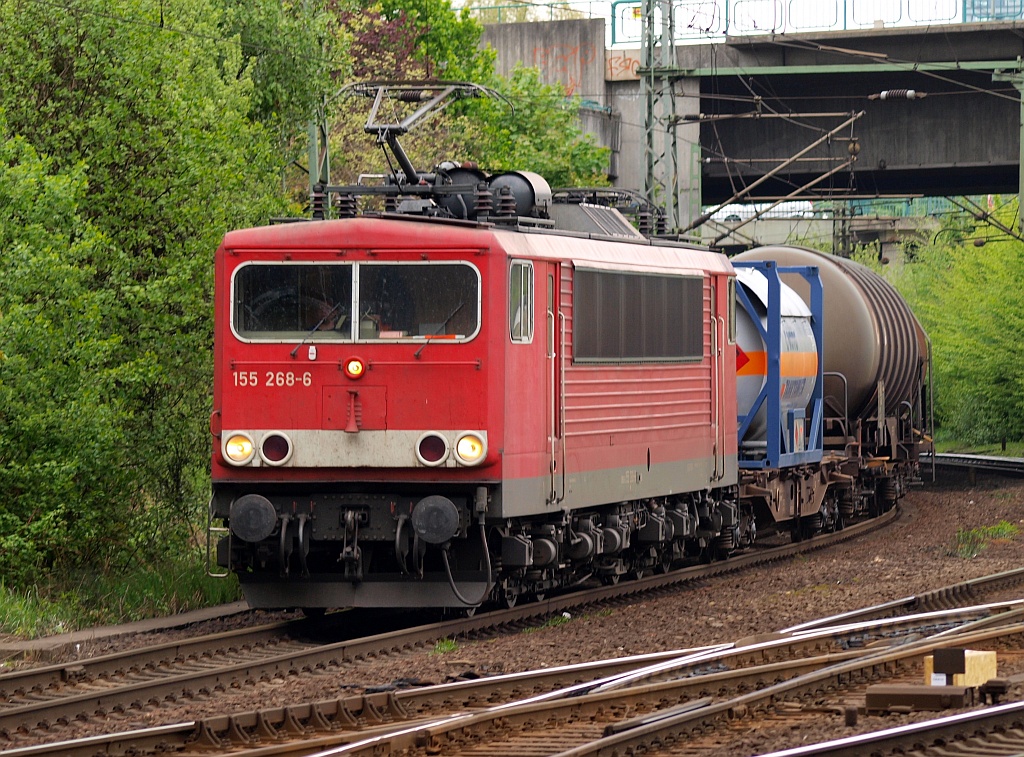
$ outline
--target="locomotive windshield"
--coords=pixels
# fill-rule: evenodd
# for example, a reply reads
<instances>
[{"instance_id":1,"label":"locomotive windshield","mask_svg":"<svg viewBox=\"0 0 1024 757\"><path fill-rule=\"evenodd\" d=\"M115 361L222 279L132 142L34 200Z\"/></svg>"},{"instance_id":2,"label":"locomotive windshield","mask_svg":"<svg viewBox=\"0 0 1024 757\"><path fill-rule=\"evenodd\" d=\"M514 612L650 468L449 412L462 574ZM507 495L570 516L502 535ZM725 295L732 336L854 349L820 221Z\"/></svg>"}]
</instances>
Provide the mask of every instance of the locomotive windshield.
<instances>
[{"instance_id":1,"label":"locomotive windshield","mask_svg":"<svg viewBox=\"0 0 1024 757\"><path fill-rule=\"evenodd\" d=\"M463 341L473 338L479 329L480 277L476 268L466 263L449 262L304 264L290 263L254 263L240 266L234 275L232 293L232 327L238 337L245 340L287 341L306 338L310 341L422 341L431 337Z\"/></svg>"}]
</instances>

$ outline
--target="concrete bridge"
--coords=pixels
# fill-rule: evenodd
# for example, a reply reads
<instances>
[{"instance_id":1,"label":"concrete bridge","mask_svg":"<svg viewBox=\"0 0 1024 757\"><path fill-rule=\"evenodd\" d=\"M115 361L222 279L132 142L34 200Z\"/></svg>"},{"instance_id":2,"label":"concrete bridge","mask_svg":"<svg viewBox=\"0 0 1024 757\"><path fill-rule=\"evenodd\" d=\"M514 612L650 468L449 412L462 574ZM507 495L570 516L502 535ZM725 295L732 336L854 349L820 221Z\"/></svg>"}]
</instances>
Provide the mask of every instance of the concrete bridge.
<instances>
[{"instance_id":1,"label":"concrete bridge","mask_svg":"<svg viewBox=\"0 0 1024 757\"><path fill-rule=\"evenodd\" d=\"M590 20L486 25L484 40L498 51L499 67L506 73L518 63L541 68L548 82L557 82L584 100L582 116L586 128L614 150L609 171L616 186L643 189L649 169L644 126L646 104L641 90L641 75L671 86L674 111L661 127L675 138L674 174L667 185L678 187L680 227L700 215L701 207L736 199L766 203L795 198L806 200L1014 193L1021 191L1022 89L1024 85L1024 22L1017 20L892 28L880 20L876 28L724 37L712 43L676 45L674 66L642 69L640 47L609 46L605 20Z\"/></svg>"}]
</instances>

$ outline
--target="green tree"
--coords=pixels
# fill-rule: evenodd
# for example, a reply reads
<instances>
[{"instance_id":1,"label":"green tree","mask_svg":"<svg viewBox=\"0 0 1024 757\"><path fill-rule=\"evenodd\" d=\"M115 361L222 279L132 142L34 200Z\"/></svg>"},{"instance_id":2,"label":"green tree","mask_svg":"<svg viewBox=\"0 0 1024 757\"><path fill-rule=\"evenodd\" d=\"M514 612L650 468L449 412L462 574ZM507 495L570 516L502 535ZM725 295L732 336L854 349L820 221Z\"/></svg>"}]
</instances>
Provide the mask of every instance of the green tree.
<instances>
[{"instance_id":1,"label":"green tree","mask_svg":"<svg viewBox=\"0 0 1024 757\"><path fill-rule=\"evenodd\" d=\"M18 365L23 376L49 370L52 360L69 360L60 397L79 394L90 412L105 412L106 432L77 437L82 453L98 456L87 477L73 470L52 480L52 497L39 497L38 512L26 513L8 487L0 491L0 508L13 522L49 523L67 508L82 522L102 511L103 521L91 523L66 561L71 564L118 564L179 549L202 509L209 454L208 414L212 335L212 253L226 229L258 223L279 210L280 169L275 134L251 119L255 92L237 38L223 39L218 8L207 0L187 0L173 5L135 0L74 0L58 15L44 4L0 0L0 24L6 32L0 51L0 112L7 114L7 133L33 148L47 174L76 181L77 214L91 235L60 227L48 241L46 226L24 244L25 266L38 280L49 263L67 263L62 246L76 250L74 266L49 295L62 299L66 281L90 292L88 313L107 340L88 365L72 359L80 348L72 332L24 329L4 349L8 366ZM21 454L35 465L67 466L66 446L57 439L70 429L57 401L26 423ZM0 412L9 414L33 382L6 383ZM11 301L7 317L28 317ZM48 538L63 541L67 536L54 526ZM2 289L16 271L4 268ZM30 351L33 335L46 345ZM5 216L6 224L18 224L17 216ZM108 497L106 510L96 501Z\"/></svg>"},{"instance_id":2,"label":"green tree","mask_svg":"<svg viewBox=\"0 0 1024 757\"><path fill-rule=\"evenodd\" d=\"M10 585L29 583L44 567L61 567L95 560L101 547L97 533L111 539L128 539L129 524L118 509L132 498L132 485L119 459L124 447L119 419L122 409L110 387L120 381L122 369L111 357L120 349L120 338L105 331L103 313L110 308L110 293L95 286L95 270L89 262L104 253L109 241L79 213L86 191L84 166L72 166L64 173L53 173L52 161L40 157L24 139L12 137L0 119L0 249L4 250L3 281L0 292L0 491L0 573Z\"/></svg>"},{"instance_id":3,"label":"green tree","mask_svg":"<svg viewBox=\"0 0 1024 757\"><path fill-rule=\"evenodd\" d=\"M482 81L490 76L493 69L493 52L479 48L483 28L470 14L468 7L456 12L449 0L379 0L381 12L384 20L400 20L405 33L411 38L414 59L422 66L424 78L455 80Z\"/></svg>"},{"instance_id":4,"label":"green tree","mask_svg":"<svg viewBox=\"0 0 1024 757\"><path fill-rule=\"evenodd\" d=\"M497 77L493 81L494 88L505 96L515 110L511 111L505 101L494 99L477 99L467 105L457 132L464 135L466 155L490 170L530 170L544 176L552 186L606 186L609 150L596 144L593 137L583 132L579 120L579 98L567 98L561 86L544 84L537 69L517 66L507 80Z\"/></svg>"},{"instance_id":5,"label":"green tree","mask_svg":"<svg viewBox=\"0 0 1024 757\"><path fill-rule=\"evenodd\" d=\"M1024 439L1024 378L1019 369L1019 335L1024 327L1024 243L1004 235L980 247L962 239L962 234L939 234L932 243L916 250L912 261L889 276L908 300L932 341L935 375L936 419L945 437L969 444L996 443L1004 437L1015 440ZM1003 224L1014 225L1015 203L1001 211Z\"/></svg>"}]
</instances>

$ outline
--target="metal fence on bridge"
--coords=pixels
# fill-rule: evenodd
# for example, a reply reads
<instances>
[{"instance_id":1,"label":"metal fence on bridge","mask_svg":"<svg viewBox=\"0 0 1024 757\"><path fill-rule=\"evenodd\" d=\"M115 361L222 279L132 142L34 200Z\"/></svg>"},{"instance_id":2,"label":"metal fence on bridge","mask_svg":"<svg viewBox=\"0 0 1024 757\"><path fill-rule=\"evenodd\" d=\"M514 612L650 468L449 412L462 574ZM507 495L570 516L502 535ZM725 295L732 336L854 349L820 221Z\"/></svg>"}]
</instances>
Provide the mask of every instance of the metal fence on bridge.
<instances>
[{"instance_id":1,"label":"metal fence on bridge","mask_svg":"<svg viewBox=\"0 0 1024 757\"><path fill-rule=\"evenodd\" d=\"M1024 19L1024 0L681 0L674 3L676 34L678 42L704 42L727 36L921 26L929 25ZM634 46L641 44L641 0L584 1L552 3L515 2L487 7L469 6L470 12L483 23L500 23L520 21L542 21L577 18L604 18L610 20L609 45Z\"/></svg>"}]
</instances>

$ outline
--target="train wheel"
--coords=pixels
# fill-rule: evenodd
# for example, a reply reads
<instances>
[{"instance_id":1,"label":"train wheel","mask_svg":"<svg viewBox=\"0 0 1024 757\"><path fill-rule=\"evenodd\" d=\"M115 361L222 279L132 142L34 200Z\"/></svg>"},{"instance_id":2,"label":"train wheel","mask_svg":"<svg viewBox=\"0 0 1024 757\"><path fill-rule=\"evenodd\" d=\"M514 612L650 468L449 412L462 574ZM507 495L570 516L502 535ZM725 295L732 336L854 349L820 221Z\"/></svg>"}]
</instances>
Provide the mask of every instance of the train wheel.
<instances>
[{"instance_id":1,"label":"train wheel","mask_svg":"<svg viewBox=\"0 0 1024 757\"><path fill-rule=\"evenodd\" d=\"M671 549L669 546L661 555L654 567L654 573L664 574L671 571L673 560L671 553Z\"/></svg>"},{"instance_id":2,"label":"train wheel","mask_svg":"<svg viewBox=\"0 0 1024 757\"><path fill-rule=\"evenodd\" d=\"M614 586L618 584L621 578L621 574L609 574L601 576L601 580L604 585Z\"/></svg>"},{"instance_id":3,"label":"train wheel","mask_svg":"<svg viewBox=\"0 0 1024 757\"><path fill-rule=\"evenodd\" d=\"M500 605L507 609L511 609L517 605L519 597L519 592L515 589L517 588L505 583L500 590L499 601Z\"/></svg>"}]
</instances>

